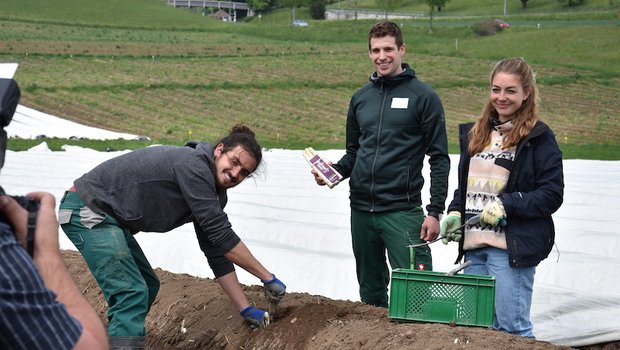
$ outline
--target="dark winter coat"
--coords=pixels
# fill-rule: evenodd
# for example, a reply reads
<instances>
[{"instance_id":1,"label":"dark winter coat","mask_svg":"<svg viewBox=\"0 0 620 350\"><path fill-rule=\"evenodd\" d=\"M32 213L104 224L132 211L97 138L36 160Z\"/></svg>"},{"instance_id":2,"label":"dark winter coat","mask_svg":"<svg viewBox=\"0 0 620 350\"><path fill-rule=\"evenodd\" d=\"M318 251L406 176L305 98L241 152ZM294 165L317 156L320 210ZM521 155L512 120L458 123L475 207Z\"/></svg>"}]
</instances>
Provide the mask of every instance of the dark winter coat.
<instances>
[{"instance_id":1,"label":"dark winter coat","mask_svg":"<svg viewBox=\"0 0 620 350\"><path fill-rule=\"evenodd\" d=\"M499 196L504 206L508 224L504 229L506 236L510 266L514 268L535 266L548 256L554 243L555 231L552 214L559 209L563 201L564 182L563 175L562 154L551 129L545 124L539 121L530 133L518 143L513 164L505 192ZM448 211L465 212L465 198L470 159L467 148L469 143L468 134L474 123L459 125L459 133L461 153L458 172L459 176L458 187L454 194L454 198L448 207ZM463 240L461 240L457 262L463 257Z\"/></svg>"}]
</instances>

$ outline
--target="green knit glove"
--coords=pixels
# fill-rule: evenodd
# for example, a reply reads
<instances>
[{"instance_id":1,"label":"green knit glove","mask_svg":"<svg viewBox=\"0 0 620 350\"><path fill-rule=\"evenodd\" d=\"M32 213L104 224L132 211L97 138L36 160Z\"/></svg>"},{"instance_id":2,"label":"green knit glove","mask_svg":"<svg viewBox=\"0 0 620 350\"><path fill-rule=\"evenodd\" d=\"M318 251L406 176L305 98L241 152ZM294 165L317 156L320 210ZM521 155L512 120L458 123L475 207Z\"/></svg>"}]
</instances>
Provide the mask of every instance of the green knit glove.
<instances>
[{"instance_id":1,"label":"green knit glove","mask_svg":"<svg viewBox=\"0 0 620 350\"><path fill-rule=\"evenodd\" d=\"M440 224L440 235L442 238L442 243L447 245L450 241L454 241L458 242L462 238L461 223L461 216L460 212L456 211L450 211Z\"/></svg>"}]
</instances>

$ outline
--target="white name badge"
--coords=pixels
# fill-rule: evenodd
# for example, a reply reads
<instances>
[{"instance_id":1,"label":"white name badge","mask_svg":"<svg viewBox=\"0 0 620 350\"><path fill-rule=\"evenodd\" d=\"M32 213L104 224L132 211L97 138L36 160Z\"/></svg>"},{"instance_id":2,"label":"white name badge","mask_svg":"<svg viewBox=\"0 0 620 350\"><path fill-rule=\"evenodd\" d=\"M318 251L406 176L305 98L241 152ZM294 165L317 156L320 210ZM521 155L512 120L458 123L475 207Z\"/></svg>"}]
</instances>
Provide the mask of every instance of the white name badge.
<instances>
[{"instance_id":1,"label":"white name badge","mask_svg":"<svg viewBox=\"0 0 620 350\"><path fill-rule=\"evenodd\" d=\"M408 98L396 98L396 97L392 99L391 108L394 109L407 109L408 105Z\"/></svg>"}]
</instances>

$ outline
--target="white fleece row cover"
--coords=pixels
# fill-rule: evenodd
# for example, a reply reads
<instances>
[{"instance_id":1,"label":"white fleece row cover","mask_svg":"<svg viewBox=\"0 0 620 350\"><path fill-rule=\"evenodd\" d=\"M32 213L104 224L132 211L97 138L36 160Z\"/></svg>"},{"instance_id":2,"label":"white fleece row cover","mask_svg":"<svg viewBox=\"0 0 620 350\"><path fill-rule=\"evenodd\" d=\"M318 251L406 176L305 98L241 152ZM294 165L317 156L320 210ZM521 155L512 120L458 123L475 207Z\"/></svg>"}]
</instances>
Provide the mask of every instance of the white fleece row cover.
<instances>
[{"instance_id":1,"label":"white fleece row cover","mask_svg":"<svg viewBox=\"0 0 620 350\"><path fill-rule=\"evenodd\" d=\"M536 339L573 347L620 340L620 205L620 161L564 160L565 187L564 204L554 216L556 227L556 244L550 256L538 266L535 280L532 318ZM289 292L305 292L335 299L359 301L350 236L350 214L347 180L332 189L316 186L302 150L264 150L264 167L257 178L247 180L230 191L226 210L234 229L260 261L286 284ZM7 153L6 163L0 174L0 183L9 194L22 195L33 190L48 190L59 199L77 177L101 162L125 152L101 152L75 147L66 147L64 152L53 152L43 143L29 151ZM173 272L213 278L204 255L200 250L191 223L168 233L138 233L136 237L153 266ZM22 137L49 133L51 123L59 130L66 129L75 137L110 138L108 131L81 127L58 118L46 116L37 123L10 124L13 134ZM455 243L446 246L438 242L432 245L435 271L450 271L458 250ZM451 155L449 202L456 185L458 156ZM344 150L327 150L316 152L327 161L336 161L344 154ZM237 268L240 281L246 285L260 284L260 280ZM76 249L62 233L60 241L62 249ZM428 202L428 164L422 175L427 179L422 196Z\"/></svg>"}]
</instances>

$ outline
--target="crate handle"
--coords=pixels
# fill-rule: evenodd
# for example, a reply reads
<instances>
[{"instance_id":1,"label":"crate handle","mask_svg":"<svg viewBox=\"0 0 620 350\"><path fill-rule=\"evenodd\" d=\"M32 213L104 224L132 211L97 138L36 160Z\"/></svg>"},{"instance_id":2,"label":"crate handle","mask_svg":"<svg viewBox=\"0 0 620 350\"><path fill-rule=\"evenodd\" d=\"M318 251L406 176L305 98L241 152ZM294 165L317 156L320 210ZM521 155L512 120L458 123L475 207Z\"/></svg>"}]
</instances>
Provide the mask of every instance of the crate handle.
<instances>
[{"instance_id":1,"label":"crate handle","mask_svg":"<svg viewBox=\"0 0 620 350\"><path fill-rule=\"evenodd\" d=\"M471 265L471 261L466 261L458 266L452 270L446 273L447 276L452 276L456 274L458 272Z\"/></svg>"}]
</instances>

